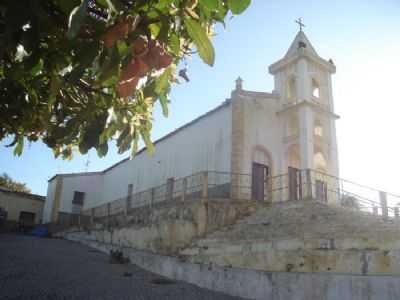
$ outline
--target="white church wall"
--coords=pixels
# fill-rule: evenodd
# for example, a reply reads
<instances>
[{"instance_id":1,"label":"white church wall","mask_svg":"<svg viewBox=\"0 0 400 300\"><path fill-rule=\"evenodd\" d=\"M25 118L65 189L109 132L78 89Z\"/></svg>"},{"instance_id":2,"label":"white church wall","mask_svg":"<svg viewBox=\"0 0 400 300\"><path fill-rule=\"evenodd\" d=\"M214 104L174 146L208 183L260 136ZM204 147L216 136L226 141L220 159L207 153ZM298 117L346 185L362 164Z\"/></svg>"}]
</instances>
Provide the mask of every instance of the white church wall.
<instances>
[{"instance_id":1,"label":"white church wall","mask_svg":"<svg viewBox=\"0 0 400 300\"><path fill-rule=\"evenodd\" d=\"M165 184L167 179L172 177L177 178L184 177L201 171L210 170L223 171L230 172L231 134L231 109L230 104L222 107L203 118L175 133L167 138L156 143L154 155L150 156L146 151L140 153L132 160L126 161L105 172L104 177L102 197L91 201L86 201L85 209L120 198L125 197L128 191L128 185L133 183L133 193L139 192L160 185ZM72 183L71 188L75 187Z\"/></svg>"},{"instance_id":2,"label":"white church wall","mask_svg":"<svg viewBox=\"0 0 400 300\"><path fill-rule=\"evenodd\" d=\"M282 130L280 121L275 113L278 109L278 99L272 98L270 99L244 99L245 104L244 107L244 128L246 133L244 137L244 152L242 165L244 173L251 174L252 162L255 158L254 155L258 155L254 152L263 148L270 154L272 162L268 163L273 176L279 173L281 157Z\"/></svg>"},{"instance_id":3,"label":"white church wall","mask_svg":"<svg viewBox=\"0 0 400 300\"><path fill-rule=\"evenodd\" d=\"M85 192L84 203L84 207L93 205L93 204L101 202L103 191L103 178L101 174L97 174L93 175L86 174L82 175L64 176L60 198L60 202L59 211L62 212L72 213L72 202L74 195L74 191Z\"/></svg>"}]
</instances>

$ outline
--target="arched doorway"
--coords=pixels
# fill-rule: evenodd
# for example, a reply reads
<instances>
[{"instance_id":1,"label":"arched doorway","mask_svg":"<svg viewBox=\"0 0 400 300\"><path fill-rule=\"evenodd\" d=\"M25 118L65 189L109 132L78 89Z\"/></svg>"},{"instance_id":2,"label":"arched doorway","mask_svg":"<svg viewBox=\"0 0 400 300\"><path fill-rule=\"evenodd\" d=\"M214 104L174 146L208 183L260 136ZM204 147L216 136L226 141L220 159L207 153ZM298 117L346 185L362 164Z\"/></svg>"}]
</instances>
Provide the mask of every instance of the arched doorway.
<instances>
[{"instance_id":1,"label":"arched doorway","mask_svg":"<svg viewBox=\"0 0 400 300\"><path fill-rule=\"evenodd\" d=\"M322 150L317 147L315 149L313 161L315 171L316 169L315 182L315 195L316 199L323 202L327 202L328 200L328 183L329 185L328 177L326 177L327 169L328 169L327 162L323 153Z\"/></svg>"},{"instance_id":2,"label":"arched doorway","mask_svg":"<svg viewBox=\"0 0 400 300\"><path fill-rule=\"evenodd\" d=\"M272 173L272 159L270 154L268 150L264 147L260 145L256 145L253 149L252 154L252 162L251 189L252 199L260 201L266 200L270 198L268 194L268 184L267 179Z\"/></svg>"}]
</instances>

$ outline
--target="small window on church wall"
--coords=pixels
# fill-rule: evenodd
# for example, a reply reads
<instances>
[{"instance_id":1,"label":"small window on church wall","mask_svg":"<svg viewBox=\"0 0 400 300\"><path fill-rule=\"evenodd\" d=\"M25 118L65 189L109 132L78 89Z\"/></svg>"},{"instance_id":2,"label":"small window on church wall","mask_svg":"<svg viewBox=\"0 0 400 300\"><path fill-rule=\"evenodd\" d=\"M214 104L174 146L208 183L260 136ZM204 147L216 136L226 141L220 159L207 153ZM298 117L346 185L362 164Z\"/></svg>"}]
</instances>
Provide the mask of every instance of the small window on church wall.
<instances>
[{"instance_id":1,"label":"small window on church wall","mask_svg":"<svg viewBox=\"0 0 400 300\"><path fill-rule=\"evenodd\" d=\"M318 82L314 79L312 79L312 95L317 98L321 97L320 96L320 88Z\"/></svg>"},{"instance_id":2,"label":"small window on church wall","mask_svg":"<svg viewBox=\"0 0 400 300\"><path fill-rule=\"evenodd\" d=\"M294 101L296 97L296 81L293 77L289 79L287 87L287 93L288 99Z\"/></svg>"},{"instance_id":3,"label":"small window on church wall","mask_svg":"<svg viewBox=\"0 0 400 300\"><path fill-rule=\"evenodd\" d=\"M74 204L83 206L84 204L85 193L83 192L78 191L74 191L74 194L72 202Z\"/></svg>"}]
</instances>

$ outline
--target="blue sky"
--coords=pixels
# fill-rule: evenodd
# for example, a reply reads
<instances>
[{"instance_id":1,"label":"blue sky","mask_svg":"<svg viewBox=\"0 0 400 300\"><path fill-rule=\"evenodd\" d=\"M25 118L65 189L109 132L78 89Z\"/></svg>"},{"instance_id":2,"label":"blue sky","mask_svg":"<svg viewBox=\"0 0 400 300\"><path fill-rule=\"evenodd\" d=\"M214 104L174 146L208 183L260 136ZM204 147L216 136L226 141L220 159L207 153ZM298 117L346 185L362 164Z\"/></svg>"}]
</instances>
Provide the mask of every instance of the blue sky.
<instances>
[{"instance_id":1,"label":"blue sky","mask_svg":"<svg viewBox=\"0 0 400 300\"><path fill-rule=\"evenodd\" d=\"M400 181L397 170L400 166L400 141L398 131L400 127L400 98L398 93L400 64L400 0L328 1L291 1L253 0L251 5L245 13L228 21L226 30L218 26L214 43L216 50L216 65L211 68L204 64L196 57L188 62L190 82L176 86L171 94L170 117L163 118L158 107L154 115L153 140L158 138L218 105L227 98L234 87L234 80L240 75L244 80L244 89L270 92L273 87L273 78L268 73L268 66L283 56L298 31L298 27L294 20L301 16L306 25L305 32L320 56L333 59L337 67L337 74L332 78L336 113L342 117L337 123L340 171L342 177L400 194ZM72 162L54 158L52 152L41 143L36 143L26 147L21 157L14 157L11 149L5 148L3 141L0 145L0 172L6 172L15 179L27 183L34 193L46 194L47 180L56 173L90 171L101 170L124 158L130 154L118 155L115 146L111 147L106 158L99 159L94 151L84 156L76 154ZM90 163L87 167L88 156Z\"/></svg>"}]
</instances>

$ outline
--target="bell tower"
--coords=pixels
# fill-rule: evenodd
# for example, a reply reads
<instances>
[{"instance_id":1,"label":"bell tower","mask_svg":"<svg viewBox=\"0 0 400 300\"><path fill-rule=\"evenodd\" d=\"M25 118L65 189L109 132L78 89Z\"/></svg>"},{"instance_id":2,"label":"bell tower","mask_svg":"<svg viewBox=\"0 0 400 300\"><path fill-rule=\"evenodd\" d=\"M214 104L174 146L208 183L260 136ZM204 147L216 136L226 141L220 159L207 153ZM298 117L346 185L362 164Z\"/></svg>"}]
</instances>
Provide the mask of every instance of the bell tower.
<instances>
[{"instance_id":1,"label":"bell tower","mask_svg":"<svg viewBox=\"0 0 400 300\"><path fill-rule=\"evenodd\" d=\"M319 56L301 28L305 26L300 22L300 29L284 57L269 67L269 72L274 76L275 86L275 93L279 95L279 108L278 113L282 130L282 173L289 167L318 170L338 177L338 160L335 120L339 117L334 113L331 76L336 70L332 60L325 60Z\"/></svg>"}]
</instances>

